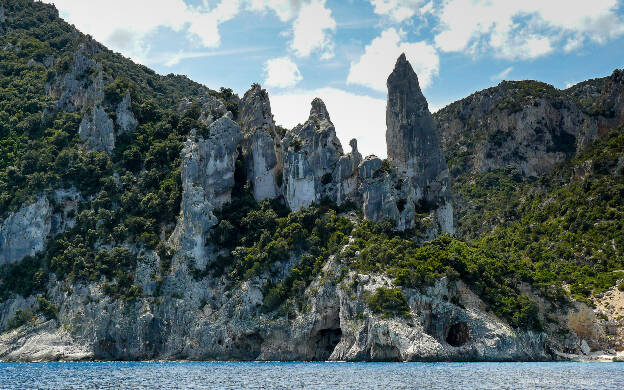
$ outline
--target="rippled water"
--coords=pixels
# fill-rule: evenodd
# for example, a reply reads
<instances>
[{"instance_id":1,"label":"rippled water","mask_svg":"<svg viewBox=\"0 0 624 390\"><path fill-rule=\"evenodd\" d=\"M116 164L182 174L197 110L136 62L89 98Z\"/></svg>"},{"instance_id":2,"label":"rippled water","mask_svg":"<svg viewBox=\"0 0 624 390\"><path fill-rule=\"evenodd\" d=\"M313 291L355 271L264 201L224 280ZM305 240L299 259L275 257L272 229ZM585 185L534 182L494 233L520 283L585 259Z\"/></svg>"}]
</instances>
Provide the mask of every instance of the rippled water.
<instances>
[{"instance_id":1,"label":"rippled water","mask_svg":"<svg viewBox=\"0 0 624 390\"><path fill-rule=\"evenodd\" d=\"M107 363L56 363L24 364L0 363L0 389L237 389L242 388L267 389L495 389L624 389L624 363L328 363L285 363L269 362L265 363L175 362L158 363L138 362L111 362Z\"/></svg>"}]
</instances>

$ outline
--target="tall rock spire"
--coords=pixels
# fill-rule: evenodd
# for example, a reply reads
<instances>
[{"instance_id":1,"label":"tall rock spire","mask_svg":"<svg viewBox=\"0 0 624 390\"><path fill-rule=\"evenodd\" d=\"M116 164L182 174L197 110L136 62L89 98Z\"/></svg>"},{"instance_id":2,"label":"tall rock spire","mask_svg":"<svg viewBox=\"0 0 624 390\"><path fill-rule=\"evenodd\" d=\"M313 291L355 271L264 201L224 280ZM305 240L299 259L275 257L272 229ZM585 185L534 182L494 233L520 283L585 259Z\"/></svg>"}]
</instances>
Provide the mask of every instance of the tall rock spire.
<instances>
[{"instance_id":1,"label":"tall rock spire","mask_svg":"<svg viewBox=\"0 0 624 390\"><path fill-rule=\"evenodd\" d=\"M441 148L440 137L426 100L421 91L417 76L405 55L401 54L397 61L394 69L387 80L388 96L386 118L387 129L386 136L388 157L400 171L416 181L423 190L430 181L434 180L447 168Z\"/></svg>"}]
</instances>

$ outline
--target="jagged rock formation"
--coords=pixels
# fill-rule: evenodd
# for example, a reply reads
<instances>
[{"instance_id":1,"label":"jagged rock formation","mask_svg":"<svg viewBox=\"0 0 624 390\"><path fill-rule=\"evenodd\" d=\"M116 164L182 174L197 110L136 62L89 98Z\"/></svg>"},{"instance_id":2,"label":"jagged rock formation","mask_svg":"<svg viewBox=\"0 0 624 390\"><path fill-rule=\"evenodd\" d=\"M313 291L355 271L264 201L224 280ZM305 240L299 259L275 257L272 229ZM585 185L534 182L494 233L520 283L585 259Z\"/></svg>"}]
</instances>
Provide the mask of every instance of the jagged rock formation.
<instances>
[{"instance_id":1,"label":"jagged rock formation","mask_svg":"<svg viewBox=\"0 0 624 390\"><path fill-rule=\"evenodd\" d=\"M174 246L183 251L189 253L199 261L205 260L206 255L204 248L208 232L218 221L214 216L213 211L220 208L229 201L234 183L235 164L238 157L238 146L242 136L240 128L236 123L226 117L222 117L210 125L210 136L206 139L193 132L188 138L182 151L182 166L181 171L183 191L181 210L179 220L171 239Z\"/></svg>"},{"instance_id":2,"label":"jagged rock formation","mask_svg":"<svg viewBox=\"0 0 624 390\"><path fill-rule=\"evenodd\" d=\"M129 90L122 100L118 105L116 111L116 123L119 129L118 132L119 134L124 133L130 133L134 131L138 126L138 122L133 113L131 109L131 98Z\"/></svg>"},{"instance_id":3,"label":"jagged rock formation","mask_svg":"<svg viewBox=\"0 0 624 390\"><path fill-rule=\"evenodd\" d=\"M105 110L104 93L105 82L101 65L93 59L101 50L99 44L88 38L84 43L82 43L74 54L73 62L68 72L46 84L47 95L56 101L54 109L72 112L84 112L84 116L79 128L79 136L84 140L87 147L92 150L111 152L115 146L115 139L117 134L132 132L137 128L138 122L132 111L130 91L127 91L122 100L114 107L108 107L115 111L115 123L108 115ZM44 59L46 67L51 68L55 62L54 57L48 57ZM117 132L114 125L117 124Z\"/></svg>"},{"instance_id":4,"label":"jagged rock formation","mask_svg":"<svg viewBox=\"0 0 624 390\"><path fill-rule=\"evenodd\" d=\"M282 196L292 211L326 198L339 204L350 200L371 220L393 219L400 230L414 227L416 213L435 213L434 222L425 237L432 237L443 232L454 233L453 211L448 195L448 173L441 150L437 129L418 86L417 77L403 55L397 62L397 68L389 78L388 123L389 154L398 168L387 166L379 159L373 156L364 160L357 149L357 139L350 142L352 151L345 155L326 107L322 100L317 98L312 101L310 115L306 122L287 132L281 140L277 139L268 94L256 83L247 91L239 106L239 120L245 134L242 149L247 168L247 174L257 200Z\"/></svg>"},{"instance_id":5,"label":"jagged rock formation","mask_svg":"<svg viewBox=\"0 0 624 390\"><path fill-rule=\"evenodd\" d=\"M423 292L407 290L410 317L383 318L371 312L366 303L366 297L380 286L387 285L390 281L382 275L361 275L350 271L345 277L338 262L330 260L304 294L307 310L295 312L290 320L285 317L276 318L261 311L262 281L258 278L245 282L238 289L227 291L227 280L208 277L200 281L192 279L183 263L176 263L173 277L161 286L161 297L157 303L150 297L141 297L133 302L115 300L105 294L95 283L67 286L67 282L59 282L50 288L48 297L59 305L59 321L71 324L71 330L54 326L55 320L33 324L0 335L0 358L10 360L158 359L221 360L338 360L342 361L519 360L546 360L544 334L513 330L485 311L485 304L461 282L452 287L445 279ZM14 313L33 304L33 299L15 298L0 304L0 319L11 318ZM157 270L157 260L147 257L137 273L138 282L147 292L151 283L147 275ZM461 306L450 303L450 297ZM358 285L354 289L345 286Z\"/></svg>"},{"instance_id":6,"label":"jagged rock formation","mask_svg":"<svg viewBox=\"0 0 624 390\"><path fill-rule=\"evenodd\" d=\"M323 102L318 98L313 100L309 118L303 125L299 125L287 133L282 141L283 145L284 176L285 198L287 203L292 210L297 210L319 200L324 196L331 196L328 192L326 187L333 181L333 172L340 158L343 154L341 145L336 135L335 129Z\"/></svg>"},{"instance_id":7,"label":"jagged rock formation","mask_svg":"<svg viewBox=\"0 0 624 390\"><path fill-rule=\"evenodd\" d=\"M72 112L79 111L86 109L102 102L104 95L104 82L101 68L93 58L100 50L99 45L94 40L87 40L81 44L74 54L73 61L69 70L66 74L56 77L53 81L46 84L47 95L56 101L55 106L55 110L63 110Z\"/></svg>"},{"instance_id":8,"label":"jagged rock formation","mask_svg":"<svg viewBox=\"0 0 624 390\"><path fill-rule=\"evenodd\" d=\"M442 220L442 232L453 233L453 213L449 198L449 181L445 158L441 148L440 137L437 127L428 108L428 104L420 89L417 76L403 53L397 60L394 70L388 78L388 100L386 117L387 127L386 137L389 161L397 167L399 175L407 182L407 186L403 186L404 197L409 215L416 211L441 210L437 220ZM411 227L409 220L405 220L406 227Z\"/></svg>"},{"instance_id":9,"label":"jagged rock formation","mask_svg":"<svg viewBox=\"0 0 624 390\"><path fill-rule=\"evenodd\" d=\"M277 138L274 121L267 92L261 88L259 84L253 84L251 89L247 91L239 104L239 119L244 135L242 147L247 169L247 177L251 184L255 200L272 199L278 196L280 188L277 182L278 173L281 166L278 159L280 144Z\"/></svg>"},{"instance_id":10,"label":"jagged rock formation","mask_svg":"<svg viewBox=\"0 0 624 390\"><path fill-rule=\"evenodd\" d=\"M30 205L23 207L18 211L9 215L0 225L0 265L8 263L13 263L21 260L26 256L33 255L44 249L51 227L52 208L46 196L42 196L37 201Z\"/></svg>"},{"instance_id":11,"label":"jagged rock formation","mask_svg":"<svg viewBox=\"0 0 624 390\"><path fill-rule=\"evenodd\" d=\"M89 149L93 150L111 152L115 146L115 137L113 121L109 118L105 110L97 104L93 109L85 113L79 128L79 137L86 142L85 143Z\"/></svg>"},{"instance_id":12,"label":"jagged rock formation","mask_svg":"<svg viewBox=\"0 0 624 390\"><path fill-rule=\"evenodd\" d=\"M435 117L441 128L443 149L449 158L449 163L454 176L469 171L482 172L505 167L514 167L526 176L536 177L546 173L577 151L582 149L607 130L624 122L624 71L615 71L610 77L580 83L566 90L560 91L549 85L533 81L501 82L498 86L481 91L446 107L436 113Z\"/></svg>"},{"instance_id":13,"label":"jagged rock formation","mask_svg":"<svg viewBox=\"0 0 624 390\"><path fill-rule=\"evenodd\" d=\"M388 100L386 117L387 127L386 137L388 157L396 165L400 172L415 180L422 190L428 185L428 181L436 178L447 169L444 157L441 151L439 136L427 102L420 89L417 76L403 53L398 59L394 69L387 80L388 92Z\"/></svg>"}]
</instances>

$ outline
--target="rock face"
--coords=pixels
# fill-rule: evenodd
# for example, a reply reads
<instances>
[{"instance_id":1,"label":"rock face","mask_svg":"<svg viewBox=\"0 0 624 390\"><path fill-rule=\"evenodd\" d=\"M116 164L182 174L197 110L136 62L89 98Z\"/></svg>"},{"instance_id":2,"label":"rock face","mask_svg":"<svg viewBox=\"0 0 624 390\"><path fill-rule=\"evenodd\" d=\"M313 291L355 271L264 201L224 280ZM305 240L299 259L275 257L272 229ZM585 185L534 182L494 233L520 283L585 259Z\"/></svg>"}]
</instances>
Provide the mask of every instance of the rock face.
<instances>
[{"instance_id":1,"label":"rock face","mask_svg":"<svg viewBox=\"0 0 624 390\"><path fill-rule=\"evenodd\" d=\"M231 192L235 183L234 178L235 166L238 155L238 145L242 138L240 127L234 122L226 117L222 117L210 125L210 137L205 139L193 132L184 144L182 152L182 166L181 171L183 191L180 218L171 239L174 246L193 255L197 259L205 258L204 246L208 231L218 222L212 211L220 208L231 199Z\"/></svg>"},{"instance_id":2,"label":"rock face","mask_svg":"<svg viewBox=\"0 0 624 390\"><path fill-rule=\"evenodd\" d=\"M115 107L104 101L104 88L105 82L101 66L93 59L100 52L100 47L95 41L88 39L82 43L74 54L73 61L69 70L66 74L57 77L46 85L46 91L48 96L56 100L54 110L63 110L71 112L85 112L79 128L79 135L89 149L93 150L111 152L115 146L115 139L117 134L132 132L137 128L138 122L131 109L131 97L129 91L125 94L123 99ZM49 57L44 60L45 66L49 68L53 66L55 62L54 57ZM115 123L107 114L105 108L115 112Z\"/></svg>"},{"instance_id":3,"label":"rock face","mask_svg":"<svg viewBox=\"0 0 624 390\"><path fill-rule=\"evenodd\" d=\"M111 152L115 146L115 135L113 122L101 106L95 105L92 110L85 113L79 128L79 137L86 142L85 143L89 149L93 150Z\"/></svg>"},{"instance_id":4,"label":"rock face","mask_svg":"<svg viewBox=\"0 0 624 390\"><path fill-rule=\"evenodd\" d=\"M43 195L34 203L22 208L18 211L9 215L0 225L0 265L18 262L27 256L31 256L44 249L47 239L51 231L52 208L47 198Z\"/></svg>"},{"instance_id":5,"label":"rock face","mask_svg":"<svg viewBox=\"0 0 624 390\"><path fill-rule=\"evenodd\" d=\"M331 185L334 181L333 174L338 162L343 154L342 147L336 135L335 128L321 99L317 98L313 100L309 118L303 125L298 125L291 131L287 132L283 140L284 181L286 202L293 211L309 205L325 196L334 197L331 193Z\"/></svg>"},{"instance_id":6,"label":"rock face","mask_svg":"<svg viewBox=\"0 0 624 390\"><path fill-rule=\"evenodd\" d=\"M403 55L397 62L396 71L389 77L388 124L388 150L393 162L389 166L374 156L363 159L357 148L357 140L350 141L351 151L345 155L328 111L322 100L317 98L312 101L310 115L306 122L285 133L282 139L278 139L267 93L257 83L252 86L239 103L239 118L244 134L242 149L249 181L257 200L277 198L281 195L292 211L326 199L341 204L348 201L361 209L365 217L375 221L392 218L400 229L413 228L416 223L416 214L433 213L434 222L424 237L433 237L439 233L454 233L453 209L448 199L448 172L441 149L437 128L428 110L426 101L419 88L417 77Z\"/></svg>"},{"instance_id":7,"label":"rock face","mask_svg":"<svg viewBox=\"0 0 624 390\"><path fill-rule=\"evenodd\" d=\"M81 44L75 53L71 67L67 73L58 77L54 80L46 85L47 95L56 100L55 109L62 110L73 112L92 107L96 104L101 103L104 97L104 83L101 68L93 58L100 50L99 45L94 40L87 40Z\"/></svg>"},{"instance_id":8,"label":"rock face","mask_svg":"<svg viewBox=\"0 0 624 390\"><path fill-rule=\"evenodd\" d=\"M131 99L130 92L128 91L121 102L118 105L116 111L116 123L119 129L118 133L130 133L134 131L138 126L138 122L131 110Z\"/></svg>"},{"instance_id":9,"label":"rock face","mask_svg":"<svg viewBox=\"0 0 624 390\"><path fill-rule=\"evenodd\" d=\"M624 72L616 70L610 77L583 82L563 91L556 89L550 85L533 81L501 82L498 86L481 91L443 108L434 115L441 128L443 150L450 157L449 161L454 177L466 171L483 172L508 167L514 167L525 176L536 177L548 172L555 166L591 143L597 137L624 122Z\"/></svg>"},{"instance_id":10,"label":"rock face","mask_svg":"<svg viewBox=\"0 0 624 390\"><path fill-rule=\"evenodd\" d=\"M59 308L58 320L46 320L39 316L36 321L0 335L0 360L73 360L96 359L104 360L179 359L202 360L345 360L349 361L506 360L546 360L544 333L515 331L485 311L485 304L460 282L452 288L444 278L424 292L408 290L409 317L384 318L371 312L366 303L366 297L391 281L379 275L342 274L343 263L331 259L304 293L303 298L308 309L301 311L292 305L290 319L261 313L263 279L255 278L228 292L227 279L207 277L199 282L190 276L184 263L175 263L172 277L163 282L159 299L148 296L140 297L133 301L113 300L94 284L52 283L47 295ZM24 310L34 305L37 299L16 297L0 304L0 326L18 310ZM148 256L141 259L135 282L148 292L150 282L145 276L156 271L158 265L154 258ZM59 327L60 323L72 324L69 328ZM290 265L282 264L285 272Z\"/></svg>"},{"instance_id":11,"label":"rock face","mask_svg":"<svg viewBox=\"0 0 624 390\"><path fill-rule=\"evenodd\" d=\"M407 210L407 218L403 218L403 227L412 227L410 220L415 212L436 210L442 232L454 233L449 187L449 175L441 145L439 131L428 108L428 104L420 89L417 76L403 53L398 59L394 69L387 81L388 91L388 99L386 116L387 128L386 136L389 161L398 169L398 174L405 183L392 188L401 187L402 197L396 201L401 202L398 208ZM385 198L393 192L386 181L384 185L377 184L377 191L369 192L369 199L374 199L373 203L386 203ZM379 191L383 187L383 194L380 200ZM398 210L400 214L404 210Z\"/></svg>"},{"instance_id":12,"label":"rock face","mask_svg":"<svg viewBox=\"0 0 624 390\"><path fill-rule=\"evenodd\" d=\"M398 59L394 69L387 81L388 91L388 99L386 116L387 130L386 135L388 158L396 165L400 172L415 180L423 190L427 185L429 180L437 178L446 168L445 160L441 151L439 135L434 121L428 108L428 104L420 89L417 76L403 53Z\"/></svg>"},{"instance_id":13,"label":"rock face","mask_svg":"<svg viewBox=\"0 0 624 390\"><path fill-rule=\"evenodd\" d=\"M280 144L275 131L275 126L269 100L268 93L257 84L253 84L251 89L247 91L239 104L239 119L244 135L242 146L245 159L247 179L250 181L255 199L259 201L265 199L272 199L277 197L280 189L276 179L281 165L278 160Z\"/></svg>"}]
</instances>

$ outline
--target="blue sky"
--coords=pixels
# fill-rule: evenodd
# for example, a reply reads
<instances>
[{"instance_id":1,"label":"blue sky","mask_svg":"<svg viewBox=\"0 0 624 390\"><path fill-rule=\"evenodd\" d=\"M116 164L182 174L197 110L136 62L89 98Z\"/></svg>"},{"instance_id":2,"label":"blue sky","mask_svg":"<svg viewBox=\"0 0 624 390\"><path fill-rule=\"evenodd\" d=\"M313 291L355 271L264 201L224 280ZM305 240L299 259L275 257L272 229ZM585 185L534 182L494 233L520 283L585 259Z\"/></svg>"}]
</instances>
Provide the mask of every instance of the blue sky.
<instances>
[{"instance_id":1,"label":"blue sky","mask_svg":"<svg viewBox=\"0 0 624 390\"><path fill-rule=\"evenodd\" d=\"M276 121L289 128L307 119L310 101L317 96L324 99L344 147L351 138L358 138L360 152L385 157L385 81L398 55L404 51L417 72L432 111L475 91L498 84L502 80L536 79L563 88L585 79L609 75L616 68L624 68L624 4L619 0L256 0L44 0L57 5L62 17L109 47L163 74L183 74L212 88L229 87L241 95L255 81L268 88Z\"/></svg>"}]
</instances>

